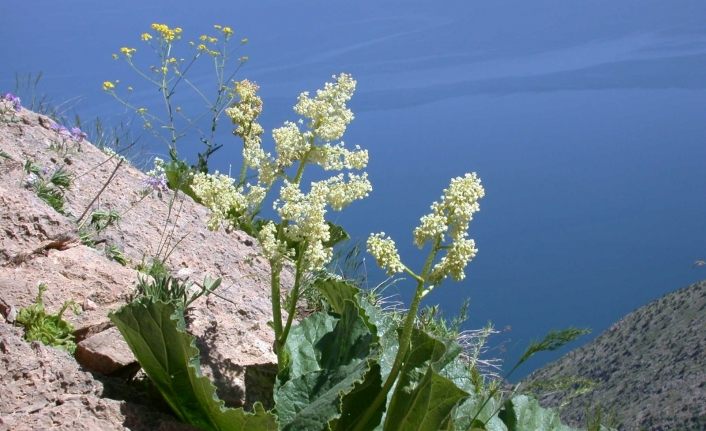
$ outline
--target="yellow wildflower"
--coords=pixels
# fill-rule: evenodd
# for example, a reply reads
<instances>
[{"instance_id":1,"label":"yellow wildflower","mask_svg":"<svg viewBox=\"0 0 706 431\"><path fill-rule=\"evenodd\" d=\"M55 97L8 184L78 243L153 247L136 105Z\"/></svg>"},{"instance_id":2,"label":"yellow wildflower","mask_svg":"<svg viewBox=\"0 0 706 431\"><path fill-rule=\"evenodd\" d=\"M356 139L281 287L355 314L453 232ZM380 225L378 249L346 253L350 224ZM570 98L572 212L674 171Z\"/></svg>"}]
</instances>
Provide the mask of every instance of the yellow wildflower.
<instances>
[{"instance_id":1,"label":"yellow wildflower","mask_svg":"<svg viewBox=\"0 0 706 431\"><path fill-rule=\"evenodd\" d=\"M121 53L126 56L126 57L131 58L132 56L136 51L136 49L134 48L125 47L121 47L120 50Z\"/></svg>"},{"instance_id":2,"label":"yellow wildflower","mask_svg":"<svg viewBox=\"0 0 706 431\"><path fill-rule=\"evenodd\" d=\"M197 48L197 50L202 51L206 51L209 49L203 44L199 44Z\"/></svg>"},{"instance_id":3,"label":"yellow wildflower","mask_svg":"<svg viewBox=\"0 0 706 431\"><path fill-rule=\"evenodd\" d=\"M208 40L208 36L204 34L199 37L199 40L204 42Z\"/></svg>"},{"instance_id":4,"label":"yellow wildflower","mask_svg":"<svg viewBox=\"0 0 706 431\"><path fill-rule=\"evenodd\" d=\"M103 84L103 89L106 91L110 91L114 89L115 88L115 84L113 82L109 81L104 81Z\"/></svg>"},{"instance_id":5,"label":"yellow wildflower","mask_svg":"<svg viewBox=\"0 0 706 431\"><path fill-rule=\"evenodd\" d=\"M171 42L175 39L182 33L182 29L178 27L171 29L166 24L153 23L151 26L152 29L158 32L162 39L167 42Z\"/></svg>"},{"instance_id":6,"label":"yellow wildflower","mask_svg":"<svg viewBox=\"0 0 706 431\"><path fill-rule=\"evenodd\" d=\"M144 41L148 41L152 39L152 35L148 33L142 33L141 36L141 40Z\"/></svg>"},{"instance_id":7,"label":"yellow wildflower","mask_svg":"<svg viewBox=\"0 0 706 431\"><path fill-rule=\"evenodd\" d=\"M220 30L222 29L222 26L217 24L215 24L214 27L215 29Z\"/></svg>"},{"instance_id":8,"label":"yellow wildflower","mask_svg":"<svg viewBox=\"0 0 706 431\"><path fill-rule=\"evenodd\" d=\"M218 42L218 39L215 37L209 37L208 39L209 43L214 43Z\"/></svg>"},{"instance_id":9,"label":"yellow wildflower","mask_svg":"<svg viewBox=\"0 0 706 431\"><path fill-rule=\"evenodd\" d=\"M138 115L143 115L147 112L147 108L141 107L142 108L138 108L136 111Z\"/></svg>"},{"instance_id":10,"label":"yellow wildflower","mask_svg":"<svg viewBox=\"0 0 706 431\"><path fill-rule=\"evenodd\" d=\"M231 27L226 26L221 29L222 32L226 38L230 38L234 33Z\"/></svg>"}]
</instances>

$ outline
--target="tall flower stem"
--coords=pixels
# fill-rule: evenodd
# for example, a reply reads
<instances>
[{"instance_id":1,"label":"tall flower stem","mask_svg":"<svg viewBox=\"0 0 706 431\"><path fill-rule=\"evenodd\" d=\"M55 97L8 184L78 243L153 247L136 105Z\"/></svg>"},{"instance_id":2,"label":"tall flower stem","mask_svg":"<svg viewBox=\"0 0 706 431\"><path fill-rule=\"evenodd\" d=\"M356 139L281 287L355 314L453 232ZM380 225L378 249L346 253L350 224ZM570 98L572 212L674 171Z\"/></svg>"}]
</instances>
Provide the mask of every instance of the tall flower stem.
<instances>
[{"instance_id":1,"label":"tall flower stem","mask_svg":"<svg viewBox=\"0 0 706 431\"><path fill-rule=\"evenodd\" d=\"M361 431L365 429L366 425L370 420L376 411L385 401L401 370L410 347L412 332L425 287L427 278L437 254L441 247L441 236L437 236L424 265L421 275L415 277L418 281L413 299L404 322L403 330L399 340L399 347L391 370L380 391L365 412L362 418L357 424L353 431Z\"/></svg>"},{"instance_id":2,"label":"tall flower stem","mask_svg":"<svg viewBox=\"0 0 706 431\"><path fill-rule=\"evenodd\" d=\"M281 340L283 330L282 325L281 307L280 288L280 276L281 270L273 266L271 273L271 295L272 303L273 327L275 334L275 347L278 363L278 369L281 370L284 365L284 344Z\"/></svg>"}]
</instances>

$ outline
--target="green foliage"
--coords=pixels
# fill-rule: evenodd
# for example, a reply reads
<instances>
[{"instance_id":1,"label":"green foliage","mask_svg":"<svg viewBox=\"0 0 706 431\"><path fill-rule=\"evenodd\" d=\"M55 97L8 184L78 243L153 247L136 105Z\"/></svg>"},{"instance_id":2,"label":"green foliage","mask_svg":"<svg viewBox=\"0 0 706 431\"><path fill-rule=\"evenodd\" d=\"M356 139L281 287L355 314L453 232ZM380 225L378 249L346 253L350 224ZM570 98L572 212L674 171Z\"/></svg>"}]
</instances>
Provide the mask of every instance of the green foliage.
<instances>
[{"instance_id":1,"label":"green foliage","mask_svg":"<svg viewBox=\"0 0 706 431\"><path fill-rule=\"evenodd\" d=\"M210 293L220 285L221 279L213 279L207 276L204 280L203 284L195 286L190 280L180 280L160 272L164 269L157 266L153 277L138 277L136 299L142 298L146 298L153 302L162 302L170 304L178 310L182 312L192 303L199 298Z\"/></svg>"},{"instance_id":2,"label":"green foliage","mask_svg":"<svg viewBox=\"0 0 706 431\"><path fill-rule=\"evenodd\" d=\"M194 338L185 331L183 316L173 304L156 301L143 297L132 302L111 315L111 319L118 328L145 371L179 419L203 430L212 431L268 431L277 429L276 419L274 415L265 411L260 403L255 403L253 413L246 412L242 409L225 408L222 401L217 398L215 386L205 377L201 375L198 350L194 344Z\"/></svg>"},{"instance_id":3,"label":"green foliage","mask_svg":"<svg viewBox=\"0 0 706 431\"><path fill-rule=\"evenodd\" d=\"M117 224L120 220L121 216L117 211L111 210L97 210L92 213L89 220L89 224L94 230L96 234L99 234L110 226Z\"/></svg>"},{"instance_id":4,"label":"green foliage","mask_svg":"<svg viewBox=\"0 0 706 431\"><path fill-rule=\"evenodd\" d=\"M521 365L537 353L544 351L554 351L575 340L581 336L590 333L589 329L568 328L563 330L552 331L545 336L541 341L533 341L523 354L516 365L514 367L509 373L510 374L516 370Z\"/></svg>"},{"instance_id":5,"label":"green foliage","mask_svg":"<svg viewBox=\"0 0 706 431\"><path fill-rule=\"evenodd\" d=\"M71 174L65 170L63 166L56 169L48 176L43 169L31 161L27 160L24 165L24 170L29 176L27 183L35 192L37 196L48 204L56 211L62 214L67 215L64 208L65 202L64 195L66 190L71 187L72 179Z\"/></svg>"},{"instance_id":6,"label":"green foliage","mask_svg":"<svg viewBox=\"0 0 706 431\"><path fill-rule=\"evenodd\" d=\"M593 380L576 376L566 376L542 380L536 380L524 387L524 391L530 393L537 395L548 393L562 392L566 394L562 398L562 402L558 408L562 408L566 405L573 399L577 397L593 391L597 383Z\"/></svg>"},{"instance_id":7,"label":"green foliage","mask_svg":"<svg viewBox=\"0 0 706 431\"><path fill-rule=\"evenodd\" d=\"M123 253L123 251L115 245L111 244L107 244L105 251L106 255L108 258L117 262L123 266L127 266L128 261L127 257Z\"/></svg>"},{"instance_id":8,"label":"green foliage","mask_svg":"<svg viewBox=\"0 0 706 431\"><path fill-rule=\"evenodd\" d=\"M193 174L198 171L191 167L185 162L181 160L172 160L164 164L164 167L167 183L170 189L180 191L190 197L196 202L200 202L200 200L191 187L192 183Z\"/></svg>"},{"instance_id":9,"label":"green foliage","mask_svg":"<svg viewBox=\"0 0 706 431\"><path fill-rule=\"evenodd\" d=\"M506 401L499 415L507 427L509 431L534 430L574 431L575 429L562 424L558 413L552 410L542 408L536 400L525 395L518 395L511 399Z\"/></svg>"},{"instance_id":10,"label":"green foliage","mask_svg":"<svg viewBox=\"0 0 706 431\"><path fill-rule=\"evenodd\" d=\"M317 313L308 318L293 330L285 345L287 356L290 360L289 367L283 371L278 379L274 397L279 421L283 430L308 430L312 431L325 429L327 424L340 416L341 398L353 391L355 383L361 383L370 366L367 358L371 351L373 339L365 323L359 315L357 307L350 301L346 301L340 318L336 319L322 313Z\"/></svg>"},{"instance_id":11,"label":"green foliage","mask_svg":"<svg viewBox=\"0 0 706 431\"><path fill-rule=\"evenodd\" d=\"M58 313L54 314L47 313L45 309L42 297L47 288L46 284L41 283L38 287L38 294L34 303L26 307L20 309L16 318L16 323L24 327L25 333L24 338L29 341L39 341L46 345L52 346L66 351L72 354L75 352L76 346L73 333L74 329L72 325L63 319L63 313L69 308L78 314L78 306L72 301L66 301L62 306Z\"/></svg>"}]
</instances>

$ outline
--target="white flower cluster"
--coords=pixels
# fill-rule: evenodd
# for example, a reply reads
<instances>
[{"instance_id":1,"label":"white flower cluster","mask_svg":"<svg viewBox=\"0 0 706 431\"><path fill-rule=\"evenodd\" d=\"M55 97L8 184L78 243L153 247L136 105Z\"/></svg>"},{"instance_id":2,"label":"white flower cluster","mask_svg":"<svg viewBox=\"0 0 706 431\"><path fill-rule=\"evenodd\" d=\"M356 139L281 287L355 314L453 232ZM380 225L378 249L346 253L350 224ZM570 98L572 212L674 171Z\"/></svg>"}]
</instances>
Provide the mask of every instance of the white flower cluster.
<instances>
[{"instance_id":1,"label":"white flower cluster","mask_svg":"<svg viewBox=\"0 0 706 431\"><path fill-rule=\"evenodd\" d=\"M197 173L193 174L191 188L205 206L211 210L211 215L207 225L210 230L217 230L222 224L227 228L237 228L239 223L247 218L253 211L257 210L266 196L266 189L258 185L248 185L239 187L235 185L235 179L217 171L213 174Z\"/></svg>"},{"instance_id":2,"label":"white flower cluster","mask_svg":"<svg viewBox=\"0 0 706 431\"><path fill-rule=\"evenodd\" d=\"M315 148L309 159L320 166L325 170L331 170L354 169L361 170L367 168L368 158L368 150L362 150L357 144L354 151L345 149L343 141L335 145L325 144Z\"/></svg>"},{"instance_id":3,"label":"white flower cluster","mask_svg":"<svg viewBox=\"0 0 706 431\"><path fill-rule=\"evenodd\" d=\"M342 173L310 184L308 193L303 191L300 179L306 163L319 165L326 170L363 170L368 164L368 152L357 147L353 150L345 149L343 142L333 145L329 142L341 138L353 116L345 103L352 97L356 83L350 76L342 73L310 99L307 92L301 94L294 109L300 115L309 119L308 130L300 130L300 124L288 122L272 131L277 159L262 149L261 142L262 128L256 121L262 110L262 102L256 93L259 87L248 81L241 81L234 88L240 100L225 111L237 127L233 133L244 140L243 152L245 167L257 170L258 175L257 186L250 186L247 194L227 176L198 174L194 176L192 188L196 194L213 213L208 226L215 229L226 220L232 228L239 222L233 215L251 215L256 212L266 193L278 178L284 178L279 197L273 204L283 223L277 225L269 222L257 233L263 252L273 266L281 266L284 259L293 258L295 250L287 247L295 242L301 255L301 270L315 271L323 268L331 260L330 229L325 217L328 208L338 211L356 200L366 197L372 189L367 174ZM299 161L300 165L294 179L289 179L285 173Z\"/></svg>"},{"instance_id":4,"label":"white flower cluster","mask_svg":"<svg viewBox=\"0 0 706 431\"><path fill-rule=\"evenodd\" d=\"M467 238L467 230L475 212L479 210L479 200L484 196L485 192L480 180L475 173L469 173L461 177L457 177L452 179L448 188L443 191L441 202L434 202L431 206L431 213L424 216L420 219L420 224L414 231L414 240L416 245L421 248L427 241L432 241L439 237L441 241L445 241L446 233L450 236L451 243L447 248L447 254L433 267L430 278L431 282L435 284L450 275L454 280L461 280L465 278L464 268L477 252L474 241Z\"/></svg>"},{"instance_id":5,"label":"white flower cluster","mask_svg":"<svg viewBox=\"0 0 706 431\"><path fill-rule=\"evenodd\" d=\"M277 226L271 221L262 227L258 234L258 239L262 249L263 255L267 258L271 265L277 269L281 269L285 257L291 257L292 255L291 250L288 250L286 243L277 239Z\"/></svg>"},{"instance_id":6,"label":"white flower cluster","mask_svg":"<svg viewBox=\"0 0 706 431\"><path fill-rule=\"evenodd\" d=\"M247 207L247 200L240 189L234 185L234 179L227 175L221 174L217 171L213 174L196 173L193 177L191 187L194 192L199 198L205 206L211 210L211 216L207 224L209 229L216 230L223 224L230 228L233 222L229 217L230 212L243 213Z\"/></svg>"},{"instance_id":7,"label":"white flower cluster","mask_svg":"<svg viewBox=\"0 0 706 431\"><path fill-rule=\"evenodd\" d=\"M282 170L293 165L296 160L301 160L312 147L311 132L301 132L296 124L291 122L285 122L284 126L273 130L272 133L275 144L275 149L278 157L277 164Z\"/></svg>"},{"instance_id":8,"label":"white flower cluster","mask_svg":"<svg viewBox=\"0 0 706 431\"><path fill-rule=\"evenodd\" d=\"M351 110L347 108L346 104L351 98L355 90L356 82L351 75L343 73L338 76L332 76L336 83L326 83L323 89L317 90L315 98L310 98L308 92L301 93L294 108L295 112L310 120L308 126L316 136L325 142L329 142L339 140L345 132L347 125L353 120L354 116Z\"/></svg>"},{"instance_id":9,"label":"white flower cluster","mask_svg":"<svg viewBox=\"0 0 706 431\"><path fill-rule=\"evenodd\" d=\"M386 270L389 276L398 273L403 272L405 267L402 263L394 241L390 238L385 236L384 232L371 234L367 241L367 250L376 260L379 266Z\"/></svg>"},{"instance_id":10,"label":"white flower cluster","mask_svg":"<svg viewBox=\"0 0 706 431\"><path fill-rule=\"evenodd\" d=\"M366 197L372 189L366 173L360 175L348 174L348 181L344 180L343 173L322 181L312 182L309 193L303 193L298 184L285 181L280 191L280 198L274 204L274 208L278 213L282 220L288 222L284 233L288 239L305 244L305 249L303 259L303 268L308 271L314 271L322 268L330 261L333 250L325 245L330 239L330 233L329 226L325 219L326 207L330 206L333 210L340 210L354 201Z\"/></svg>"},{"instance_id":11,"label":"white flower cluster","mask_svg":"<svg viewBox=\"0 0 706 431\"><path fill-rule=\"evenodd\" d=\"M244 80L236 83L235 91L240 100L224 111L230 117L233 123L237 126L233 133L242 138L244 143L243 152L244 163L248 167L262 172L259 178L260 182L269 186L274 179L272 164L270 155L263 150L261 144L264 130L257 120L262 111L262 99L257 95L258 85L248 80Z\"/></svg>"}]
</instances>

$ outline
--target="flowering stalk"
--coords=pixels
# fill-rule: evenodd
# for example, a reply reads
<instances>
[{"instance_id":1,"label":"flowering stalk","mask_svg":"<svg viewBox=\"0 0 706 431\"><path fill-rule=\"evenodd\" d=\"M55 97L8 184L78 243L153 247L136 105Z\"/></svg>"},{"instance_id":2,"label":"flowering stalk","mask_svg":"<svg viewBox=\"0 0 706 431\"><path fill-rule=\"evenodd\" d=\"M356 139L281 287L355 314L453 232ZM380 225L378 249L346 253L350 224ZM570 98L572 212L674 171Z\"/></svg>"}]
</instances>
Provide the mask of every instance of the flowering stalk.
<instances>
[{"instance_id":1,"label":"flowering stalk","mask_svg":"<svg viewBox=\"0 0 706 431\"><path fill-rule=\"evenodd\" d=\"M420 218L420 224L414 231L414 242L420 248L431 242L431 248L420 274L416 274L402 263L393 240L385 237L384 233L372 234L367 241L368 250L376 260L379 266L390 274L408 272L417 282L416 289L399 338L399 347L390 372L385 381L381 390L364 413L355 430L362 430L385 401L389 392L397 380L410 347L413 328L416 321L421 299L449 276L459 281L465 278L464 269L477 252L474 241L467 238L467 230L474 213L479 209L478 201L485 193L479 178L474 173L452 179L449 187L444 190L441 200L431 205L431 213ZM440 251L446 251L445 255L434 265Z\"/></svg>"},{"instance_id":2,"label":"flowering stalk","mask_svg":"<svg viewBox=\"0 0 706 431\"><path fill-rule=\"evenodd\" d=\"M353 94L356 83L348 74L341 74L312 97L307 92L301 93L293 110L302 117L297 123L289 122L272 131L276 157L262 149L263 127L257 122L262 110L262 101L257 94L259 87L253 82L244 79L233 86L238 99L224 111L235 126L233 133L243 140L243 163L237 180L217 172L213 174L198 173L193 176L193 189L195 194L211 211L210 228L215 229L222 225L244 230L258 239L271 268L271 293L275 349L280 370L286 366L284 347L294 320L297 304L306 275L321 271L331 259L333 245L341 238L332 238L332 225L324 218L328 210L340 211L354 201L366 197L372 188L366 174L342 173L323 180L311 182L305 191L303 180L307 166L316 165L327 171L362 170L367 166L368 152L357 147L353 150L346 149L341 139L353 116L346 104ZM282 318L281 289L280 278L285 262L293 262L295 271L294 284L290 291L286 322ZM279 197L274 201L273 208L280 218L279 222L256 220L266 196L276 184L280 182ZM250 170L257 172L252 183L247 182ZM300 129L300 124L305 124L306 129Z\"/></svg>"}]
</instances>

